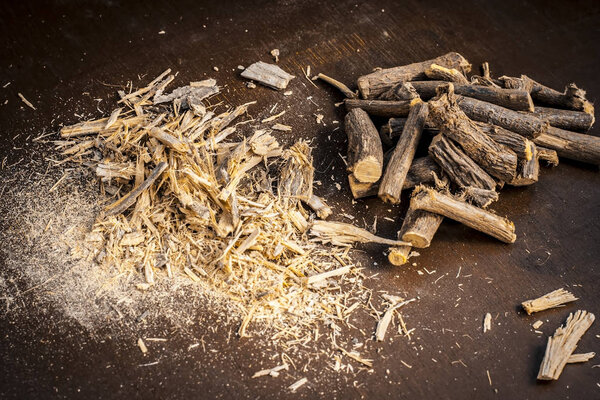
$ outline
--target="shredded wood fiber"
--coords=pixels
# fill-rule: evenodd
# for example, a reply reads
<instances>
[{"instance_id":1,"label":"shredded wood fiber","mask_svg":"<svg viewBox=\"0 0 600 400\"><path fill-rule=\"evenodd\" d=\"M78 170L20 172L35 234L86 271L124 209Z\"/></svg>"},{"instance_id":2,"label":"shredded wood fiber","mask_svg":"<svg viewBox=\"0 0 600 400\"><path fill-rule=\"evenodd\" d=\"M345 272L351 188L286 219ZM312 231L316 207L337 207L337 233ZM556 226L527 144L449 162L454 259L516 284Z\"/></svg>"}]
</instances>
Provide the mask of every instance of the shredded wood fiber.
<instances>
[{"instance_id":1,"label":"shredded wood fiber","mask_svg":"<svg viewBox=\"0 0 600 400\"><path fill-rule=\"evenodd\" d=\"M64 189L62 201L68 197L77 183L76 174L94 174L100 192L83 200L75 198L69 208L55 200L56 210L42 209L40 217L30 213L25 217L33 222L29 233L47 224L48 234L40 235L51 247L43 254L51 253L54 242L60 242L62 256L51 263L56 266L73 258L79 262L77 277L97 275L92 289L85 289L91 304L118 286L119 290L110 299L110 305L119 316L130 305L144 301L144 307L168 307L168 313L187 297L182 289L196 291L209 300L195 300L186 308L185 321L193 321L193 307L214 307L228 310L225 324L237 324L236 332L241 337L259 334L288 349L324 338L337 348L342 330L354 312L367 309L372 292L362 285L364 277L349 256L351 241L386 241L358 228L338 239L331 231L324 245L322 237L312 238L309 234L317 216L327 216L332 213L322 199L316 198L312 190L314 172L310 144L300 140L287 149L282 148L272 130L246 115L250 103L220 111L206 100L220 90L213 79L197 82L169 92L165 88L175 77L167 70L147 86L130 93L120 92L119 106L107 117L63 127L54 144L63 157L53 163L67 171L52 185ZM138 343L141 352L149 351L141 338ZM34 205L36 189L29 192L28 198ZM85 291L73 290L71 302ZM364 365L353 351L350 358ZM317 215L304 208L304 204L314 208ZM74 285L76 274L68 283ZM275 377L279 371L269 371ZM67 237L62 232L74 233Z\"/></svg>"}]
</instances>

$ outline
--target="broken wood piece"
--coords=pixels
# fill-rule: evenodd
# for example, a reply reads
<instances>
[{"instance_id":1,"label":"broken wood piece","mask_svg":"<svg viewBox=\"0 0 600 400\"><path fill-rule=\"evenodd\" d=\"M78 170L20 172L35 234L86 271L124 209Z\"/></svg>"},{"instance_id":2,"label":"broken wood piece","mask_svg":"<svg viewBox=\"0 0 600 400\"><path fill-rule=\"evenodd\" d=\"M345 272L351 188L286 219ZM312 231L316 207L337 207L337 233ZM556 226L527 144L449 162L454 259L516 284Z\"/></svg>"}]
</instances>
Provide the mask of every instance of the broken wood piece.
<instances>
[{"instance_id":1,"label":"broken wood piece","mask_svg":"<svg viewBox=\"0 0 600 400\"><path fill-rule=\"evenodd\" d=\"M553 336L548 338L547 346L545 352L537 377L538 380L557 380L560 376L569 359L576 348L579 341L595 320L595 315L579 309L575 314L570 314L565 325L561 325L555 332Z\"/></svg>"},{"instance_id":2,"label":"broken wood piece","mask_svg":"<svg viewBox=\"0 0 600 400\"><path fill-rule=\"evenodd\" d=\"M375 98L395 85L402 82L406 82L414 80L422 80L426 78L425 71L432 64L436 64L448 68L455 68L463 72L469 72L471 67L467 60L459 54L454 52L451 52L433 59L392 68L383 69L358 78L357 83L361 96L365 99L371 99Z\"/></svg>"},{"instance_id":3,"label":"broken wood piece","mask_svg":"<svg viewBox=\"0 0 600 400\"><path fill-rule=\"evenodd\" d=\"M174 136L159 128L155 127L148 131L148 135L155 138L167 147L171 149L181 153L185 153L189 151L189 146L185 143Z\"/></svg>"},{"instance_id":4,"label":"broken wood piece","mask_svg":"<svg viewBox=\"0 0 600 400\"><path fill-rule=\"evenodd\" d=\"M568 358L567 363L581 363L586 362L590 360L595 357L596 353L594 352L589 352L587 353L573 354Z\"/></svg>"},{"instance_id":5,"label":"broken wood piece","mask_svg":"<svg viewBox=\"0 0 600 400\"><path fill-rule=\"evenodd\" d=\"M289 368L288 364L284 363L284 364L268 369L262 370L255 373L251 378L255 378L270 375L268 376L276 377L278 376L280 371L284 370L288 370Z\"/></svg>"},{"instance_id":6,"label":"broken wood piece","mask_svg":"<svg viewBox=\"0 0 600 400\"><path fill-rule=\"evenodd\" d=\"M261 232L260 228L256 228L245 240L240 244L236 250L239 254L244 253L244 252L255 244Z\"/></svg>"},{"instance_id":7,"label":"broken wood piece","mask_svg":"<svg viewBox=\"0 0 600 400\"><path fill-rule=\"evenodd\" d=\"M305 201L305 202L317 215L320 219L327 219L333 212L331 208L327 205L323 198L320 197L313 194L310 198Z\"/></svg>"},{"instance_id":8,"label":"broken wood piece","mask_svg":"<svg viewBox=\"0 0 600 400\"><path fill-rule=\"evenodd\" d=\"M567 291L562 288L560 288L544 295L538 298L531 300L523 301L522 306L529 316L530 315L535 312L543 311L549 309L558 307L570 302L578 300L573 294Z\"/></svg>"},{"instance_id":9,"label":"broken wood piece","mask_svg":"<svg viewBox=\"0 0 600 400\"><path fill-rule=\"evenodd\" d=\"M108 119L104 127L104 129L108 129L114 125L118 119L122 111L122 108L116 108L111 114Z\"/></svg>"},{"instance_id":10,"label":"broken wood piece","mask_svg":"<svg viewBox=\"0 0 600 400\"><path fill-rule=\"evenodd\" d=\"M279 196L283 198L285 205L291 200L296 199L308 202L313 196L313 189L314 171L312 154L312 150L306 141L300 140L283 152L283 156L284 162L280 170L278 189Z\"/></svg>"},{"instance_id":11,"label":"broken wood piece","mask_svg":"<svg viewBox=\"0 0 600 400\"><path fill-rule=\"evenodd\" d=\"M424 157L414 158L403 185L402 190L412 189L420 184L435 184L435 176L441 176L441 171L439 166L431 157L428 156ZM365 183L359 182L351 173L348 177L349 181L349 185L354 198L357 199L366 197L375 196L378 194L379 186L379 182L371 183ZM384 154L384 166L386 164Z\"/></svg>"},{"instance_id":12,"label":"broken wood piece","mask_svg":"<svg viewBox=\"0 0 600 400\"><path fill-rule=\"evenodd\" d=\"M148 349L144 342L142 338L139 338L137 342L137 344L140 350L143 354L146 354L148 351Z\"/></svg>"},{"instance_id":13,"label":"broken wood piece","mask_svg":"<svg viewBox=\"0 0 600 400\"><path fill-rule=\"evenodd\" d=\"M468 202L482 208L486 208L492 203L498 200L499 196L498 192L492 189L484 189L476 187L469 186L464 188L460 196L461 199L464 199Z\"/></svg>"},{"instance_id":14,"label":"broken wood piece","mask_svg":"<svg viewBox=\"0 0 600 400\"><path fill-rule=\"evenodd\" d=\"M377 341L384 341L386 332L389 325L392 319L394 311L399 308L416 300L414 297L413 299L402 301L396 304L391 305L386 311L383 316L379 321L377 325L376 330L375 336Z\"/></svg>"},{"instance_id":15,"label":"broken wood piece","mask_svg":"<svg viewBox=\"0 0 600 400\"><path fill-rule=\"evenodd\" d=\"M105 216L117 215L123 212L136 202L137 197L150 187L160 176L167 168L168 164L165 162L160 162L154 169L145 181L126 195L112 204L106 207L104 211Z\"/></svg>"},{"instance_id":16,"label":"broken wood piece","mask_svg":"<svg viewBox=\"0 0 600 400\"><path fill-rule=\"evenodd\" d=\"M504 128L522 135L528 138L533 139L548 131L549 124L533 115L526 113L522 113L497 105L465 96L457 96L456 100L461 110L471 119L477 121L484 122L500 126Z\"/></svg>"},{"instance_id":17,"label":"broken wood piece","mask_svg":"<svg viewBox=\"0 0 600 400\"><path fill-rule=\"evenodd\" d=\"M348 98L349 98L353 99L358 97L358 95L347 87L346 85L339 81L324 74L320 73L317 76L317 78L322 80L328 83L333 86L339 90Z\"/></svg>"},{"instance_id":18,"label":"broken wood piece","mask_svg":"<svg viewBox=\"0 0 600 400\"><path fill-rule=\"evenodd\" d=\"M538 155L538 158L547 162L550 166L554 167L558 166L559 162L558 153L554 150L538 146L536 146Z\"/></svg>"},{"instance_id":19,"label":"broken wood piece","mask_svg":"<svg viewBox=\"0 0 600 400\"><path fill-rule=\"evenodd\" d=\"M429 101L430 117L433 124L439 128L441 133L460 145L464 152L489 174L503 181L510 181L516 176L517 156L512 150L500 145L480 130L477 124L469 119L457 104L457 99L453 92L453 86L450 82L447 87L440 87L438 97Z\"/></svg>"},{"instance_id":20,"label":"broken wood piece","mask_svg":"<svg viewBox=\"0 0 600 400\"><path fill-rule=\"evenodd\" d=\"M342 267L329 271L314 275L310 276L306 278L306 284L309 285L321 282L329 278L337 276L343 275L349 272L352 266L351 265L347 265Z\"/></svg>"},{"instance_id":21,"label":"broken wood piece","mask_svg":"<svg viewBox=\"0 0 600 400\"><path fill-rule=\"evenodd\" d=\"M443 216L426 211L409 208L405 217L401 230L402 233L401 240L411 243L412 246L418 248L426 248L430 246L433 237L437 231L443 219Z\"/></svg>"},{"instance_id":22,"label":"broken wood piece","mask_svg":"<svg viewBox=\"0 0 600 400\"><path fill-rule=\"evenodd\" d=\"M288 125L286 125L279 123L275 123L271 128L271 129L279 131L288 132L292 131L292 127Z\"/></svg>"},{"instance_id":23,"label":"broken wood piece","mask_svg":"<svg viewBox=\"0 0 600 400\"><path fill-rule=\"evenodd\" d=\"M528 161L533 158L533 149L535 148L535 144L530 140L523 136L496 125L480 122L475 122L481 131L492 138L496 142L509 148L517 155L519 162L523 160Z\"/></svg>"},{"instance_id":24,"label":"broken wood piece","mask_svg":"<svg viewBox=\"0 0 600 400\"><path fill-rule=\"evenodd\" d=\"M592 127L595 121L594 115L581 111L568 110L536 106L533 113L542 120L547 122L552 126L566 130L586 132Z\"/></svg>"},{"instance_id":25,"label":"broken wood piece","mask_svg":"<svg viewBox=\"0 0 600 400\"><path fill-rule=\"evenodd\" d=\"M297 381L289 386L288 389L292 392L294 392L309 381L308 380L307 378L302 378Z\"/></svg>"},{"instance_id":26,"label":"broken wood piece","mask_svg":"<svg viewBox=\"0 0 600 400\"><path fill-rule=\"evenodd\" d=\"M361 109L370 115L382 117L405 117L408 115L412 105L417 102L421 101L420 99L388 101L381 100L344 99L344 104L348 112L354 109Z\"/></svg>"},{"instance_id":27,"label":"broken wood piece","mask_svg":"<svg viewBox=\"0 0 600 400\"><path fill-rule=\"evenodd\" d=\"M562 93L537 82L525 75L521 75L521 78L503 76L498 79L504 87L511 88L521 88L530 91L532 98L538 103L554 107L585 112L594 115L594 107L586 98L586 92L578 87L573 83L567 85Z\"/></svg>"},{"instance_id":28,"label":"broken wood piece","mask_svg":"<svg viewBox=\"0 0 600 400\"><path fill-rule=\"evenodd\" d=\"M496 87L492 87L469 84L454 83L455 94L463 96L473 98L501 106L516 111L528 111L530 112L534 110L534 104L528 91L516 89L507 89ZM438 87L448 83L444 81L414 81L409 83L424 101L426 101L436 96L436 91Z\"/></svg>"},{"instance_id":29,"label":"broken wood piece","mask_svg":"<svg viewBox=\"0 0 600 400\"><path fill-rule=\"evenodd\" d=\"M425 71L425 75L430 79L434 80L438 80L452 82L465 85L469 84L468 80L463 73L454 68L447 68L434 63L429 66Z\"/></svg>"},{"instance_id":30,"label":"broken wood piece","mask_svg":"<svg viewBox=\"0 0 600 400\"><path fill-rule=\"evenodd\" d=\"M387 239L376 236L366 230L347 223L335 222L318 220L313 223L310 233L315 236L315 240L325 243L331 243L335 245L346 246L351 245L356 242L365 243L375 243L402 246L403 245L410 245L410 243L401 241Z\"/></svg>"},{"instance_id":31,"label":"broken wood piece","mask_svg":"<svg viewBox=\"0 0 600 400\"><path fill-rule=\"evenodd\" d=\"M492 317L490 313L486 313L483 322L483 333L485 333L490 330L491 330L491 325Z\"/></svg>"},{"instance_id":32,"label":"broken wood piece","mask_svg":"<svg viewBox=\"0 0 600 400\"><path fill-rule=\"evenodd\" d=\"M563 157L573 160L596 165L600 165L600 137L584 134L568 131L553 127L550 127L547 132L534 139L534 144L550 149L555 150L559 157Z\"/></svg>"},{"instance_id":33,"label":"broken wood piece","mask_svg":"<svg viewBox=\"0 0 600 400\"><path fill-rule=\"evenodd\" d=\"M173 102L174 104L178 104L184 109L191 108L195 105L202 105L202 100L213 95L218 93L219 89L214 79L205 80L203 84L196 83L174 89L170 94L166 95L163 94L162 90L157 90L153 98L153 102L155 105L169 102Z\"/></svg>"},{"instance_id":34,"label":"broken wood piece","mask_svg":"<svg viewBox=\"0 0 600 400\"><path fill-rule=\"evenodd\" d=\"M513 180L508 182L507 183L513 186L524 186L533 184L537 182L539 177L539 161L537 151L537 146L533 142L529 141L528 145L530 148L528 152L532 155L529 160L525 159L519 160L517 170L517 174Z\"/></svg>"},{"instance_id":35,"label":"broken wood piece","mask_svg":"<svg viewBox=\"0 0 600 400\"><path fill-rule=\"evenodd\" d=\"M428 107L426 103L420 102L412 107L402 134L393 152L379 186L378 195L382 200L396 204L400 202L400 197L404 182L412 163L423 129L428 113Z\"/></svg>"},{"instance_id":36,"label":"broken wood piece","mask_svg":"<svg viewBox=\"0 0 600 400\"><path fill-rule=\"evenodd\" d=\"M516 239L514 224L508 220L490 212L456 199L451 196L423 186L419 186L414 190L411 202L411 207L415 209L420 209L439 214L462 223L472 228L480 231L498 239L506 243L513 243Z\"/></svg>"},{"instance_id":37,"label":"broken wood piece","mask_svg":"<svg viewBox=\"0 0 600 400\"><path fill-rule=\"evenodd\" d=\"M388 260L392 265L397 266L405 265L410 257L412 246L408 245L404 245L400 246L389 247Z\"/></svg>"},{"instance_id":38,"label":"broken wood piece","mask_svg":"<svg viewBox=\"0 0 600 400\"><path fill-rule=\"evenodd\" d=\"M378 98L378 100L393 101L401 101L405 100L412 101L420 96L410 82L403 82L394 86L387 91L381 94Z\"/></svg>"},{"instance_id":39,"label":"broken wood piece","mask_svg":"<svg viewBox=\"0 0 600 400\"><path fill-rule=\"evenodd\" d=\"M366 112L358 108L349 111L345 118L345 128L348 139L348 171L352 173L357 180L364 183L370 183L378 181L382 174L383 162L383 152L380 138L376 129Z\"/></svg>"},{"instance_id":40,"label":"broken wood piece","mask_svg":"<svg viewBox=\"0 0 600 400\"><path fill-rule=\"evenodd\" d=\"M443 171L447 174L451 181L461 188L474 187L485 189L492 190L496 187L496 181L455 144L443 135L440 134L434 137L429 147L429 153L431 158L437 162Z\"/></svg>"},{"instance_id":41,"label":"broken wood piece","mask_svg":"<svg viewBox=\"0 0 600 400\"><path fill-rule=\"evenodd\" d=\"M242 77L252 80L277 90L282 90L286 88L290 80L296 76L289 74L276 65L258 61L245 69L241 74Z\"/></svg>"}]
</instances>

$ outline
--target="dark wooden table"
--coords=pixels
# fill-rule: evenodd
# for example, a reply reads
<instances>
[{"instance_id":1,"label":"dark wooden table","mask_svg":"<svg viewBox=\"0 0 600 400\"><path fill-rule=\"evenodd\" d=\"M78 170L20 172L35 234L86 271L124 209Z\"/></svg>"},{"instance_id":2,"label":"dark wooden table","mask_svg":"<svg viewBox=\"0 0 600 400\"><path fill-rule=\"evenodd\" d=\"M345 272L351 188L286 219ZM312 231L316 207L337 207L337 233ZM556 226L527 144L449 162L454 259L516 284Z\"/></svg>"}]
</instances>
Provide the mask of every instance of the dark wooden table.
<instances>
[{"instance_id":1,"label":"dark wooden table","mask_svg":"<svg viewBox=\"0 0 600 400\"><path fill-rule=\"evenodd\" d=\"M105 84L122 85L141 74L153 78L169 66L179 72L178 83L211 76L227 87L221 99L236 104L257 98L257 109L282 101L296 109L284 122L296 128L289 142L300 137L314 139L317 178L326 183L316 191L330 200L336 211L354 214L359 224L371 224L375 215L379 215L379 234L391 238L399 225L402 206L391 208L374 199L352 203L339 153L347 151L344 131L317 125L313 113L323 113L328 121L343 119L343 111L332 105L342 99L338 92L320 83L317 89L301 76L303 66L350 83L376 66L387 67L427 59L452 50L462 53L476 66L488 60L495 75L524 73L559 90L572 80L587 90L592 102L600 97L600 2L524 2L338 1L325 4L319 1L238 2L92 1L86 3L65 0L48 2L3 2L0 6L0 85L0 102L1 156L14 163L29 148L22 134L77 121L76 113L100 117L94 98L115 102L114 88ZM539 183L530 187L505 189L494 209L516 222L518 239L514 245L505 245L457 224L444 222L430 249L422 250L416 266L389 268L380 247L363 247L362 261L379 279L369 281L375 288L419 297L419 301L404 311L406 323L417 330L411 339L378 345L373 373L335 375L324 365L311 365L308 377L321 375L290 397L363 398L600 398L600 369L591 369L598 361L568 366L558 382L538 383L535 378L548 335L573 311L581 308L597 314L600 252L600 176L596 167L561 160L559 168L544 169ZM0 315L0 398L278 398L287 396L286 386L302 375L295 371L278 379L251 380L262 355L254 349L252 339L236 340L229 344L199 327L217 353L186 353L187 341L169 341L161 352L161 363L151 368L137 367L143 360L138 349L106 334L90 334L48 306L15 315ZM237 65L270 60L269 50L280 48L282 67L298 77L289 85L295 94L283 100L281 94L264 88L246 89L236 70ZM572 290L580 301L536 316L526 316L517 306L523 300L561 287ZM579 352L599 350L597 322L579 343ZM493 330L485 334L480 330L485 312L493 315ZM38 109L32 113L16 96L21 91ZM544 335L534 334L531 323L542 318ZM420 275L424 267L436 273ZM335 189L332 174L343 190Z\"/></svg>"}]
</instances>

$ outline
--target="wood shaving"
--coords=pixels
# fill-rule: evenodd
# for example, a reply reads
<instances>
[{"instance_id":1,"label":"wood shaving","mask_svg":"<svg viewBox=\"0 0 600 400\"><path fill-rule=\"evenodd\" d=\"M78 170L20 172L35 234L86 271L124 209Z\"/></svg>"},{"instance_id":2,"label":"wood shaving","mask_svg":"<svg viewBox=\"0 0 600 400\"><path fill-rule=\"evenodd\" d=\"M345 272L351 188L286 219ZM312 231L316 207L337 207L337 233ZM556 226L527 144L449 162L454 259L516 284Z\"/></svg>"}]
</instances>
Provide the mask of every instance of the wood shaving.
<instances>
[{"instance_id":1,"label":"wood shaving","mask_svg":"<svg viewBox=\"0 0 600 400\"><path fill-rule=\"evenodd\" d=\"M539 380L557 380L560 376L565 366L568 362L582 336L589 328L595 320L595 316L587 311L578 310L575 314L570 314L565 325L560 326L556 331L553 336L548 338L546 350L540 368L537 378Z\"/></svg>"},{"instance_id":2,"label":"wood shaving","mask_svg":"<svg viewBox=\"0 0 600 400\"><path fill-rule=\"evenodd\" d=\"M535 312L543 311L549 309L558 307L569 302L577 300L577 298L571 293L561 288L535 299L525 301L521 304L529 316L530 315Z\"/></svg>"},{"instance_id":3,"label":"wood shaving","mask_svg":"<svg viewBox=\"0 0 600 400\"><path fill-rule=\"evenodd\" d=\"M491 325L492 317L490 313L486 313L483 322L483 332L485 333L490 330L491 330Z\"/></svg>"}]
</instances>

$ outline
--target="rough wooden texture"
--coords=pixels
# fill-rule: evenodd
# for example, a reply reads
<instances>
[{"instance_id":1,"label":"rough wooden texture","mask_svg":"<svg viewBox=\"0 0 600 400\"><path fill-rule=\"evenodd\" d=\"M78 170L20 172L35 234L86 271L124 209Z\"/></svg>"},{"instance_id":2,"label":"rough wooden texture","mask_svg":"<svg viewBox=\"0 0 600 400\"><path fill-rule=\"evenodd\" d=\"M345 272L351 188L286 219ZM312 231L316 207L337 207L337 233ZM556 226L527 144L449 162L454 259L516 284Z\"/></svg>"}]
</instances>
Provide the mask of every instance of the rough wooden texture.
<instances>
[{"instance_id":1,"label":"rough wooden texture","mask_svg":"<svg viewBox=\"0 0 600 400\"><path fill-rule=\"evenodd\" d=\"M143 182L126 195L120 199L105 208L104 213L105 216L117 215L123 212L133 205L138 197L154 183L167 168L168 164L165 162L160 162Z\"/></svg>"},{"instance_id":2,"label":"rough wooden texture","mask_svg":"<svg viewBox=\"0 0 600 400\"><path fill-rule=\"evenodd\" d=\"M559 165L559 160L557 152L554 150L542 147L536 145L537 152L538 156L539 159L544 161L548 164L553 167L555 167Z\"/></svg>"},{"instance_id":3,"label":"rough wooden texture","mask_svg":"<svg viewBox=\"0 0 600 400\"><path fill-rule=\"evenodd\" d=\"M318 220L314 222L310 232L318 241L325 243L331 243L337 245L351 245L356 242L365 243L375 243L400 246L411 244L398 240L391 240L374 235L368 231L350 224L332 221L324 221Z\"/></svg>"},{"instance_id":4,"label":"rough wooden texture","mask_svg":"<svg viewBox=\"0 0 600 400\"><path fill-rule=\"evenodd\" d=\"M560 376L569 359L575 350L579 341L595 320L595 315L579 309L575 314L570 314L565 325L560 326L556 331L553 336L548 338L546 350L537 377L538 380L557 380Z\"/></svg>"},{"instance_id":5,"label":"rough wooden texture","mask_svg":"<svg viewBox=\"0 0 600 400\"><path fill-rule=\"evenodd\" d=\"M517 156L519 160L529 160L533 157L532 150L534 143L525 137L498 126L480 122L477 122L477 126L486 134L491 137L494 141L511 149Z\"/></svg>"},{"instance_id":6,"label":"rough wooden texture","mask_svg":"<svg viewBox=\"0 0 600 400\"><path fill-rule=\"evenodd\" d=\"M534 144L540 146L557 151L558 156L591 164L600 165L600 137L563 130L558 128L550 127L547 132L534 139Z\"/></svg>"},{"instance_id":7,"label":"rough wooden texture","mask_svg":"<svg viewBox=\"0 0 600 400\"><path fill-rule=\"evenodd\" d=\"M595 121L594 115L586 112L580 111L567 110L537 106L535 109L534 114L539 118L547 122L552 126L566 130L587 132L593 125Z\"/></svg>"},{"instance_id":8,"label":"rough wooden texture","mask_svg":"<svg viewBox=\"0 0 600 400\"><path fill-rule=\"evenodd\" d=\"M320 219L327 219L333 212L331 208L327 205L323 198L320 197L313 194L310 198L305 201L308 206L315 212Z\"/></svg>"},{"instance_id":9,"label":"rough wooden texture","mask_svg":"<svg viewBox=\"0 0 600 400\"><path fill-rule=\"evenodd\" d=\"M594 107L586 98L586 92L578 87L573 83L567 85L562 93L556 90L539 83L525 75L521 75L521 78L504 76L500 77L499 80L504 87L509 88L521 88L530 91L533 100L538 103L554 107L567 109L585 112L594 115Z\"/></svg>"},{"instance_id":10,"label":"rough wooden texture","mask_svg":"<svg viewBox=\"0 0 600 400\"><path fill-rule=\"evenodd\" d=\"M456 52L451 52L433 59L398 67L383 69L358 78L357 83L361 96L365 99L371 99L376 98L381 94L398 83L416 80L426 79L425 70L434 63L448 68L455 68L460 70L465 73L470 71L471 66L466 59Z\"/></svg>"},{"instance_id":11,"label":"rough wooden texture","mask_svg":"<svg viewBox=\"0 0 600 400\"><path fill-rule=\"evenodd\" d=\"M241 74L242 77L253 80L271 88L278 90L282 90L286 88L290 80L294 78L294 76L286 72L276 65L258 61L245 69Z\"/></svg>"},{"instance_id":12,"label":"rough wooden texture","mask_svg":"<svg viewBox=\"0 0 600 400\"><path fill-rule=\"evenodd\" d=\"M543 311L548 309L555 308L570 302L578 300L572 293L562 288L560 288L535 299L529 300L522 302L523 309L530 315L533 313Z\"/></svg>"},{"instance_id":13,"label":"rough wooden texture","mask_svg":"<svg viewBox=\"0 0 600 400\"><path fill-rule=\"evenodd\" d=\"M434 125L438 126L442 134L450 138L460 145L466 154L471 158L489 174L503 181L510 181L516 176L517 156L513 151L497 143L488 136L484 134L474 122L470 120L458 106L452 91L452 84L449 84L447 93L442 93L437 97L429 102L430 108L430 117Z\"/></svg>"},{"instance_id":14,"label":"rough wooden texture","mask_svg":"<svg viewBox=\"0 0 600 400\"><path fill-rule=\"evenodd\" d=\"M465 199L468 202L482 208L486 208L492 203L498 200L499 196L498 192L494 190L490 189L484 189L476 187L469 186L464 189L460 197Z\"/></svg>"},{"instance_id":15,"label":"rough wooden texture","mask_svg":"<svg viewBox=\"0 0 600 400\"><path fill-rule=\"evenodd\" d=\"M469 84L454 83L455 93L460 95L477 99L501 106L510 109L518 111L534 111L534 106L531 97L528 91L515 89L509 89ZM410 83L419 95L424 101L435 97L437 88L447 83L446 81L415 81Z\"/></svg>"},{"instance_id":16,"label":"rough wooden texture","mask_svg":"<svg viewBox=\"0 0 600 400\"><path fill-rule=\"evenodd\" d=\"M378 99L381 100L391 101L406 100L412 100L420 96L410 82L404 82L396 85L391 88L387 91L381 94Z\"/></svg>"},{"instance_id":17,"label":"rough wooden texture","mask_svg":"<svg viewBox=\"0 0 600 400\"><path fill-rule=\"evenodd\" d=\"M512 181L506 182L513 186L525 186L533 184L538 181L539 173L539 161L537 151L537 146L533 142L529 141L528 145L529 149L528 153L531 154L530 159L520 159L517 169L517 175Z\"/></svg>"},{"instance_id":18,"label":"rough wooden texture","mask_svg":"<svg viewBox=\"0 0 600 400\"><path fill-rule=\"evenodd\" d=\"M435 80L439 80L461 84L467 84L469 83L467 79L463 73L454 68L448 68L435 64L431 64L425 71L425 75L430 79Z\"/></svg>"},{"instance_id":19,"label":"rough wooden texture","mask_svg":"<svg viewBox=\"0 0 600 400\"><path fill-rule=\"evenodd\" d=\"M524 114L493 104L472 98L461 96L457 96L457 102L463 112L470 118L477 121L485 122L500 126L511 131L518 133L529 138L534 138L542 134L547 132L549 124L530 114Z\"/></svg>"},{"instance_id":20,"label":"rough wooden texture","mask_svg":"<svg viewBox=\"0 0 600 400\"><path fill-rule=\"evenodd\" d=\"M435 190L421 186L415 189L411 203L411 208L424 210L444 216L462 223L472 228L480 231L498 239L506 243L513 243L516 239L514 224L510 221L497 215L477 207L471 205Z\"/></svg>"},{"instance_id":21,"label":"rough wooden texture","mask_svg":"<svg viewBox=\"0 0 600 400\"><path fill-rule=\"evenodd\" d=\"M408 116L411 106L420 101L419 99L394 101L374 100L346 99L344 102L347 112L356 109L361 109L368 113L369 115L383 117L404 117Z\"/></svg>"},{"instance_id":22,"label":"rough wooden texture","mask_svg":"<svg viewBox=\"0 0 600 400\"><path fill-rule=\"evenodd\" d=\"M349 111L345 119L345 127L348 140L348 171L351 172L358 181L366 183L377 182L381 176L383 165L383 153L381 141L378 132L366 112L358 107Z\"/></svg>"},{"instance_id":23,"label":"rough wooden texture","mask_svg":"<svg viewBox=\"0 0 600 400\"><path fill-rule=\"evenodd\" d=\"M439 166L430 156L423 157L415 158L409 170L403 185L402 190L405 190L413 188L421 184L435 184L435 176L441 177L441 171ZM377 196L379 188L379 183L360 183L351 173L348 177L349 181L349 185L354 198L357 199L366 197ZM386 164L384 156L384 165Z\"/></svg>"},{"instance_id":24,"label":"rough wooden texture","mask_svg":"<svg viewBox=\"0 0 600 400\"><path fill-rule=\"evenodd\" d=\"M411 243L413 247L422 248L426 248L430 246L432 238L443 220L443 216L426 211L409 208L406 215L401 229L402 233L401 240Z\"/></svg>"},{"instance_id":25,"label":"rough wooden texture","mask_svg":"<svg viewBox=\"0 0 600 400\"><path fill-rule=\"evenodd\" d=\"M433 139L429 147L429 153L431 158L436 161L444 172L449 176L450 180L461 188L465 188L471 186L491 190L496 187L496 181L490 176L455 144L449 139L440 134Z\"/></svg>"},{"instance_id":26,"label":"rough wooden texture","mask_svg":"<svg viewBox=\"0 0 600 400\"><path fill-rule=\"evenodd\" d=\"M379 187L378 195L383 201L394 203L399 203L402 189L416 151L428 113L428 107L426 103L418 102L411 110L406 125L387 166Z\"/></svg>"}]
</instances>

